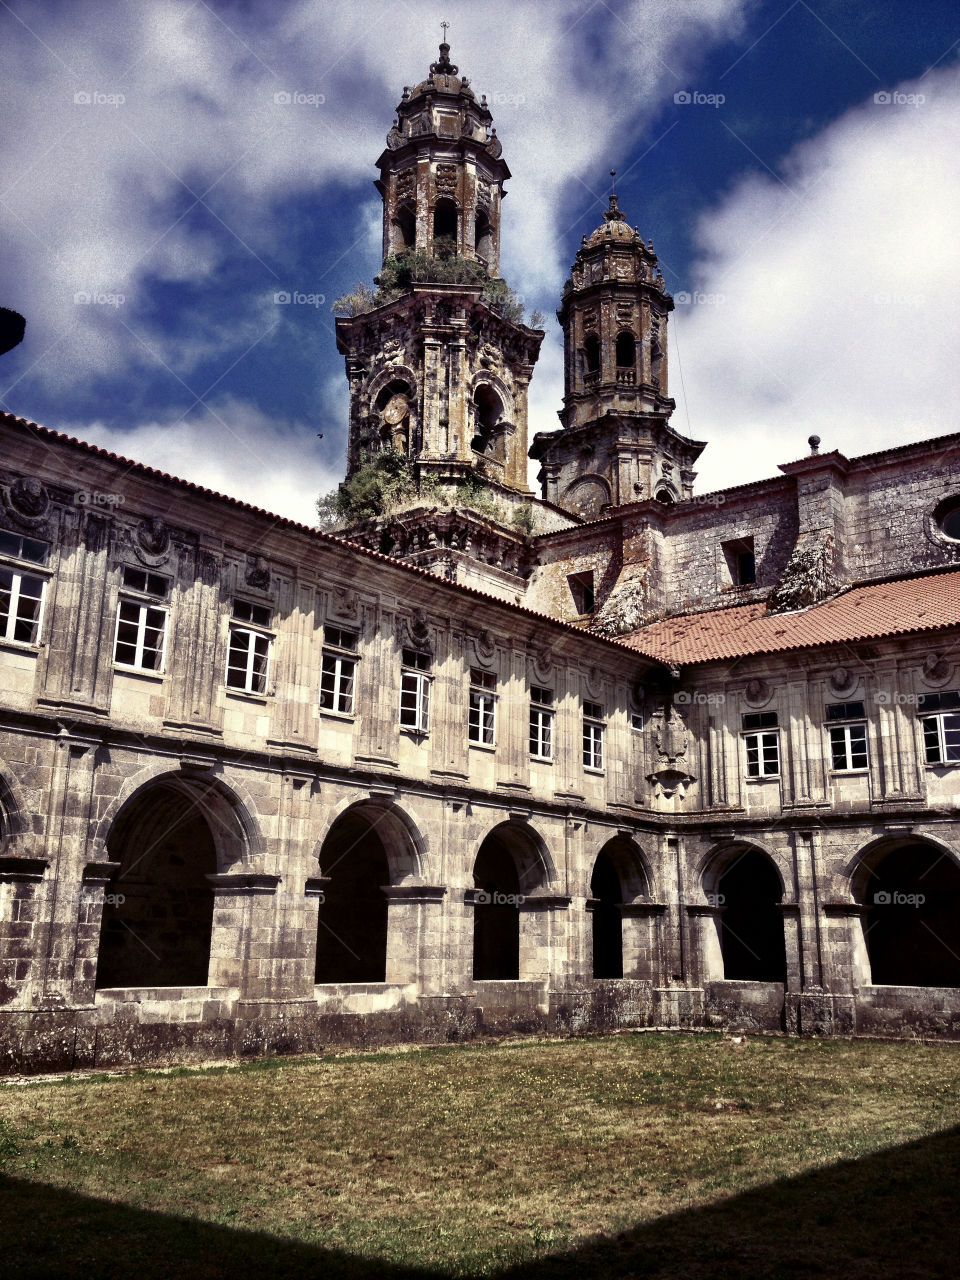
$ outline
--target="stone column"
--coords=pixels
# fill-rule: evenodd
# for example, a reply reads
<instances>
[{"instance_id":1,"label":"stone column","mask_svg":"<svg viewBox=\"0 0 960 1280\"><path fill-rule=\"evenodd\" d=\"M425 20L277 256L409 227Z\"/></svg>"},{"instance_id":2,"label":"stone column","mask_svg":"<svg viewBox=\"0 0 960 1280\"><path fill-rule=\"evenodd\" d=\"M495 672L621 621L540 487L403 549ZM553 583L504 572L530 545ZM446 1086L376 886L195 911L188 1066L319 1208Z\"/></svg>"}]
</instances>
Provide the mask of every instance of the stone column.
<instances>
[{"instance_id":1,"label":"stone column","mask_svg":"<svg viewBox=\"0 0 960 1280\"><path fill-rule=\"evenodd\" d=\"M550 982L551 986L562 984L567 970L570 895L536 894L525 898L520 908L519 973L521 979Z\"/></svg>"},{"instance_id":2,"label":"stone column","mask_svg":"<svg viewBox=\"0 0 960 1280\"><path fill-rule=\"evenodd\" d=\"M385 887L384 891L388 901L387 952L386 979L387 983L417 983L421 994L441 994L444 988L442 966L442 923L446 886L412 884Z\"/></svg>"},{"instance_id":3,"label":"stone column","mask_svg":"<svg viewBox=\"0 0 960 1280\"><path fill-rule=\"evenodd\" d=\"M74 976L71 1003L82 1006L93 1005L95 996L97 967L102 926L103 910L108 896L112 893L111 882L121 868L121 862L89 862L84 869L79 896L76 929Z\"/></svg>"},{"instance_id":4,"label":"stone column","mask_svg":"<svg viewBox=\"0 0 960 1280\"><path fill-rule=\"evenodd\" d=\"M497 755L497 786L527 793L530 788L528 740L529 727L525 708L529 701L526 683L527 669L527 654L525 648L515 646L506 651L505 670L506 674L501 704L525 709L519 714L508 717L501 717L502 734Z\"/></svg>"},{"instance_id":5,"label":"stone column","mask_svg":"<svg viewBox=\"0 0 960 1280\"><path fill-rule=\"evenodd\" d=\"M621 909L622 927L623 977L648 982L655 986L664 985L661 927L667 909L663 904L636 902L624 904Z\"/></svg>"},{"instance_id":6,"label":"stone column","mask_svg":"<svg viewBox=\"0 0 960 1280\"><path fill-rule=\"evenodd\" d=\"M222 729L223 710L217 706L217 690L224 677L225 657L220 644L222 562L219 555L220 549L199 547L196 552L192 583L185 589L176 590L177 602L173 620L174 632L168 636L168 667L175 665L175 676L166 681L167 709L163 727L171 729L188 729L192 732L219 736ZM186 572L186 561L193 558L193 552L182 549L181 576Z\"/></svg>"},{"instance_id":7,"label":"stone column","mask_svg":"<svg viewBox=\"0 0 960 1280\"><path fill-rule=\"evenodd\" d=\"M38 944L43 931L39 928L41 886L48 866L47 859L34 857L0 856L0 1008L30 1008L38 961L43 957Z\"/></svg>"},{"instance_id":8,"label":"stone column","mask_svg":"<svg viewBox=\"0 0 960 1280\"><path fill-rule=\"evenodd\" d=\"M215 896L208 986L238 988L241 1001L270 1001L289 998L294 994L277 981L274 931L275 897L281 877L260 873L240 872L206 876Z\"/></svg>"}]
</instances>

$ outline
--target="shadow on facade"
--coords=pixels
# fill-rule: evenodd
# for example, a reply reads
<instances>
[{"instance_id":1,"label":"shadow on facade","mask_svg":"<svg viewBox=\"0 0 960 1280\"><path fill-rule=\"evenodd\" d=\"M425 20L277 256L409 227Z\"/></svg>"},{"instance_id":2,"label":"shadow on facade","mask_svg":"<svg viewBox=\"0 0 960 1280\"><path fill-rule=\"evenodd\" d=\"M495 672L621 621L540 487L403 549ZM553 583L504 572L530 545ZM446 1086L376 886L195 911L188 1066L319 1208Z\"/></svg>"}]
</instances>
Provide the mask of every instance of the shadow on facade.
<instances>
[{"instance_id":1,"label":"shadow on facade","mask_svg":"<svg viewBox=\"0 0 960 1280\"><path fill-rule=\"evenodd\" d=\"M960 1177L960 1130L954 1129L858 1160L846 1162L725 1199L721 1203L664 1217L611 1238L495 1273L502 1280L580 1280L584 1277L713 1280L753 1280L757 1277L810 1276L863 1280L900 1276L956 1275L955 1188ZM177 1275L188 1280L242 1280L246 1277L301 1278L322 1275L330 1280L436 1280L450 1274L441 1265L429 1271L399 1267L335 1250L326 1250L254 1232L232 1229L119 1205L25 1180L0 1177L0 1202L4 1207L4 1254L9 1274L24 1277L127 1277L134 1265L141 1280Z\"/></svg>"}]
</instances>

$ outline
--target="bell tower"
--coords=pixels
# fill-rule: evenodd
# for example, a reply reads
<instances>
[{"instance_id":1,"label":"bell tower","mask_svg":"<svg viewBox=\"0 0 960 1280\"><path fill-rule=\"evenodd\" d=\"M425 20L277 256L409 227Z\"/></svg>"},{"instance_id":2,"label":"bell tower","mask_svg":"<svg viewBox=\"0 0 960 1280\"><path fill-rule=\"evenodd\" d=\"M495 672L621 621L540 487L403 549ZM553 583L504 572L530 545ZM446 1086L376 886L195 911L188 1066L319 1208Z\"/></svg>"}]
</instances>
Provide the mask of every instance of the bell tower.
<instances>
[{"instance_id":1,"label":"bell tower","mask_svg":"<svg viewBox=\"0 0 960 1280\"><path fill-rule=\"evenodd\" d=\"M544 498L592 520L605 508L652 498L675 503L691 496L695 472L691 469L705 444L684 439L667 424L675 403L668 395L668 317L675 305L667 290L653 249L627 221L613 192L601 225L581 243L557 315L564 332L565 390L560 432L537 434L529 455L541 461L540 481Z\"/></svg>"},{"instance_id":2,"label":"bell tower","mask_svg":"<svg viewBox=\"0 0 960 1280\"><path fill-rule=\"evenodd\" d=\"M378 164L377 189L383 201L383 259L375 293L360 288L336 325L338 349L344 356L351 393L346 488L362 468L384 464L413 472L416 491L403 500L403 520L396 509L348 529L346 535L452 576L465 577L464 561L472 556L514 577L525 551L512 516L533 497L527 482L528 431L527 390L544 334L523 323L523 308L499 274L501 209L509 173L485 98L479 99L451 59L445 41L425 80L405 89ZM485 530L474 529L475 517L449 518L469 500L484 512Z\"/></svg>"}]
</instances>

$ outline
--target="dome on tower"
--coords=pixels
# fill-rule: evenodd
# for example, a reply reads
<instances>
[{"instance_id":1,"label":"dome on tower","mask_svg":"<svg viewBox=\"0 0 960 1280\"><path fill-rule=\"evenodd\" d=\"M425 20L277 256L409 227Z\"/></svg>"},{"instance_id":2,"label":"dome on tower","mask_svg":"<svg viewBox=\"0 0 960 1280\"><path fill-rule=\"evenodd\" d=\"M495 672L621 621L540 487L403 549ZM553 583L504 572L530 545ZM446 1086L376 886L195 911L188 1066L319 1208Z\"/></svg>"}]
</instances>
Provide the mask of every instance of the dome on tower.
<instances>
[{"instance_id":1,"label":"dome on tower","mask_svg":"<svg viewBox=\"0 0 960 1280\"><path fill-rule=\"evenodd\" d=\"M623 212L619 208L616 193L610 193L608 209L603 214L604 221L585 240L585 248L611 242L644 244L638 230L630 227Z\"/></svg>"}]
</instances>

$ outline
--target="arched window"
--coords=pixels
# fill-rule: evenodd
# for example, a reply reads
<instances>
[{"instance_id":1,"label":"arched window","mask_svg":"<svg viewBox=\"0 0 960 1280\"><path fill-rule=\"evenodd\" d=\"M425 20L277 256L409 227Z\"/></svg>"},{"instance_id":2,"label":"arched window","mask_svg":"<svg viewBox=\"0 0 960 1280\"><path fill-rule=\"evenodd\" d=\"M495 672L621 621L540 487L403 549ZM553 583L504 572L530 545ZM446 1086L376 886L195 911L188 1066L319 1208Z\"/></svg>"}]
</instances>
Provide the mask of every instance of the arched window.
<instances>
[{"instance_id":1,"label":"arched window","mask_svg":"<svg viewBox=\"0 0 960 1280\"><path fill-rule=\"evenodd\" d=\"M375 822L361 812L348 810L334 824L323 845L320 856L321 874L327 878L319 911L315 973L316 983L385 982L387 960L387 900L382 888L391 882L387 856Z\"/></svg>"},{"instance_id":2,"label":"arched window","mask_svg":"<svg viewBox=\"0 0 960 1280\"><path fill-rule=\"evenodd\" d=\"M960 987L960 869L950 857L928 845L906 845L891 851L873 865L862 894L867 909L864 925L872 982L876 985L895 985Z\"/></svg>"},{"instance_id":3,"label":"arched window","mask_svg":"<svg viewBox=\"0 0 960 1280\"><path fill-rule=\"evenodd\" d=\"M634 334L628 331L624 331L619 334L616 341L616 363L618 368L631 368L635 365L636 351L636 344Z\"/></svg>"},{"instance_id":4,"label":"arched window","mask_svg":"<svg viewBox=\"0 0 960 1280\"><path fill-rule=\"evenodd\" d=\"M675 505L675 497L669 489L665 488L659 488L655 494L655 499L660 502L666 505Z\"/></svg>"},{"instance_id":5,"label":"arched window","mask_svg":"<svg viewBox=\"0 0 960 1280\"><path fill-rule=\"evenodd\" d=\"M490 261L493 251L493 236L489 217L485 210L478 210L475 223L475 249L478 256L486 263Z\"/></svg>"},{"instance_id":6,"label":"arched window","mask_svg":"<svg viewBox=\"0 0 960 1280\"><path fill-rule=\"evenodd\" d=\"M786 983L786 961L782 907L782 886L779 875L768 857L758 850L749 849L734 858L717 882L717 902L721 910L720 938L725 980L735 979Z\"/></svg>"},{"instance_id":7,"label":"arched window","mask_svg":"<svg viewBox=\"0 0 960 1280\"><path fill-rule=\"evenodd\" d=\"M494 832L482 843L474 868L474 884L477 891L474 902L473 976L475 980L509 980L519 978L519 879L514 857Z\"/></svg>"},{"instance_id":8,"label":"arched window","mask_svg":"<svg viewBox=\"0 0 960 1280\"><path fill-rule=\"evenodd\" d=\"M439 257L450 256L457 253L459 240L458 231L458 211L455 203L448 199L440 199L435 206L433 218L433 243L434 255Z\"/></svg>"},{"instance_id":9,"label":"arched window","mask_svg":"<svg viewBox=\"0 0 960 1280\"><path fill-rule=\"evenodd\" d=\"M503 414L503 406L499 395L488 384L481 384L475 391L474 398L476 431L472 443L472 448L479 453L493 453L502 452L503 438L499 428Z\"/></svg>"},{"instance_id":10,"label":"arched window","mask_svg":"<svg viewBox=\"0 0 960 1280\"><path fill-rule=\"evenodd\" d=\"M584 350L587 374L599 372L601 361L600 337L595 333L589 333L585 339Z\"/></svg>"},{"instance_id":11,"label":"arched window","mask_svg":"<svg viewBox=\"0 0 960 1280\"><path fill-rule=\"evenodd\" d=\"M621 905L622 893L620 879L612 860L602 851L597 857L591 880L593 959L593 978L623 978L623 950Z\"/></svg>"},{"instance_id":12,"label":"arched window","mask_svg":"<svg viewBox=\"0 0 960 1280\"><path fill-rule=\"evenodd\" d=\"M412 206L404 205L398 209L395 222L398 232L399 242L396 247L397 251L414 247L416 234L415 213Z\"/></svg>"},{"instance_id":13,"label":"arched window","mask_svg":"<svg viewBox=\"0 0 960 1280\"><path fill-rule=\"evenodd\" d=\"M213 890L206 877L217 873L217 856L208 811L216 828L218 817L202 795L174 782L157 782L132 799L123 809L108 839L109 860L121 864L115 877L106 885L96 977L96 988L179 986L202 986L208 983L214 900Z\"/></svg>"}]
</instances>

